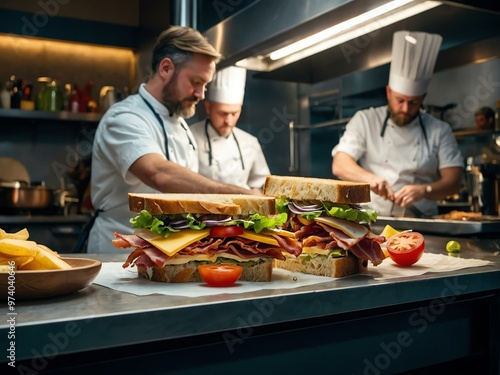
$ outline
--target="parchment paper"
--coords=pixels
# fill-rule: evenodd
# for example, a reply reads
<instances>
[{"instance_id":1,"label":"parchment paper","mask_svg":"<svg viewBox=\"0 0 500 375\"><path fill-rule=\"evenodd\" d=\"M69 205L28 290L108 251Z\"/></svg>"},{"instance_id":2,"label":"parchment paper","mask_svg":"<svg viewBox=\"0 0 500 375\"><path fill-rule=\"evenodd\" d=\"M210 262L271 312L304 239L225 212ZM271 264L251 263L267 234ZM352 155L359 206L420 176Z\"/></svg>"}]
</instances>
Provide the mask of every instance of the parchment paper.
<instances>
[{"instance_id":1,"label":"parchment paper","mask_svg":"<svg viewBox=\"0 0 500 375\"><path fill-rule=\"evenodd\" d=\"M176 296L193 297L222 294L244 293L267 289L288 289L333 281L334 278L309 275L278 269L273 269L273 278L271 282L250 282L238 281L234 286L221 288L211 287L203 283L184 283L174 284L154 282L138 276L135 268L122 269L122 262L104 262L100 272L94 283L119 291L140 295L160 294ZM369 266L367 271L361 274L377 280L385 280L394 278L420 275L430 272L444 272L457 270L470 267L484 266L493 263L488 261L473 259L465 259L442 255L424 253L418 263L410 267L399 267L390 258L386 259L378 267Z\"/></svg>"}]
</instances>

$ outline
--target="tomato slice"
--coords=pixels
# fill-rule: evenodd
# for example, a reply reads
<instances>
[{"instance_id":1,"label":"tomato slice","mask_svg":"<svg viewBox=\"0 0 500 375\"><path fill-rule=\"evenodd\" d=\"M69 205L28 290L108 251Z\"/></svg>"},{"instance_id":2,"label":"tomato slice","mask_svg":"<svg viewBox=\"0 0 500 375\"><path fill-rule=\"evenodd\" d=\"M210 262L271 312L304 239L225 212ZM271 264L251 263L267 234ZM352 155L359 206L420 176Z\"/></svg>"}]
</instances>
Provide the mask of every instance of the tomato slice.
<instances>
[{"instance_id":1,"label":"tomato slice","mask_svg":"<svg viewBox=\"0 0 500 375\"><path fill-rule=\"evenodd\" d=\"M425 243L423 235L417 232L403 232L393 236L387 241L386 245L389 255L394 262L402 266L410 266L418 261L422 257L425 247Z\"/></svg>"},{"instance_id":2,"label":"tomato slice","mask_svg":"<svg viewBox=\"0 0 500 375\"><path fill-rule=\"evenodd\" d=\"M230 264L204 264L198 266L198 271L201 277L208 285L218 287L225 287L233 285L240 277L243 271L243 267L238 265Z\"/></svg>"},{"instance_id":3,"label":"tomato slice","mask_svg":"<svg viewBox=\"0 0 500 375\"><path fill-rule=\"evenodd\" d=\"M231 237L240 235L244 233L244 229L240 227L235 225L233 226L217 226L211 227L210 234L211 237Z\"/></svg>"}]
</instances>

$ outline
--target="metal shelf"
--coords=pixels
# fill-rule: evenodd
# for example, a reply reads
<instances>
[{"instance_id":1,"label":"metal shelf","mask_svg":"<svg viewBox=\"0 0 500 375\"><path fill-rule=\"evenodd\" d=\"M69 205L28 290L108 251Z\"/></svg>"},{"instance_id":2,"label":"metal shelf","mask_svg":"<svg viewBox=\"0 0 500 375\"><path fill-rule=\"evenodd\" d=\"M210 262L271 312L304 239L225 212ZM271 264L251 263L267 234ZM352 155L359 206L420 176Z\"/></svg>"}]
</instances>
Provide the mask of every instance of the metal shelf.
<instances>
[{"instance_id":1,"label":"metal shelf","mask_svg":"<svg viewBox=\"0 0 500 375\"><path fill-rule=\"evenodd\" d=\"M13 118L17 119L40 120L70 121L85 122L93 122L98 123L102 117L102 113L73 113L65 111L57 112L33 111L28 111L17 109L0 109L0 118Z\"/></svg>"}]
</instances>

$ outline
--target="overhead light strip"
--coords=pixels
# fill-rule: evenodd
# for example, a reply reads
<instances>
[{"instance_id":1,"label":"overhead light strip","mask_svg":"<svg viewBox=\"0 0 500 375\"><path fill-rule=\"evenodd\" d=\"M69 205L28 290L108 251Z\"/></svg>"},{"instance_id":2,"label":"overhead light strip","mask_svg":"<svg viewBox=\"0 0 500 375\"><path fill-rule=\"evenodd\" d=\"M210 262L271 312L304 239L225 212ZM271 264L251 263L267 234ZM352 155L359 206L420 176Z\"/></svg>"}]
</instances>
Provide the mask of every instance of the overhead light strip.
<instances>
[{"instance_id":1,"label":"overhead light strip","mask_svg":"<svg viewBox=\"0 0 500 375\"><path fill-rule=\"evenodd\" d=\"M394 0L374 9L317 33L273 52L268 57L272 60L278 60L295 54L295 58L285 63L292 62L347 41L376 30L435 7L442 4L436 1L431 1L419 2L412 6L396 11L398 9L414 1L415 0ZM358 30L362 25L362 30Z\"/></svg>"}]
</instances>

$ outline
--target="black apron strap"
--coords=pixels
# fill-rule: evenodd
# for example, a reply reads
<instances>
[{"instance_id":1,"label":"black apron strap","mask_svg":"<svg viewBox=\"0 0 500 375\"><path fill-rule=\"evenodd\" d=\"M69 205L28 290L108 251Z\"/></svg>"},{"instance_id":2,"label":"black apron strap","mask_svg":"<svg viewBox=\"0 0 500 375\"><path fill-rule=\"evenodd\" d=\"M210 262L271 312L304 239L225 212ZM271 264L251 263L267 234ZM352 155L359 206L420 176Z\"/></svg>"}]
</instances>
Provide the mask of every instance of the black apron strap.
<instances>
[{"instance_id":1,"label":"black apron strap","mask_svg":"<svg viewBox=\"0 0 500 375\"><path fill-rule=\"evenodd\" d=\"M73 248L72 253L82 253L85 251L83 251L88 241L89 234L91 230L96 219L103 210L96 210L93 215L84 227L82 231L79 235L77 240Z\"/></svg>"}]
</instances>

